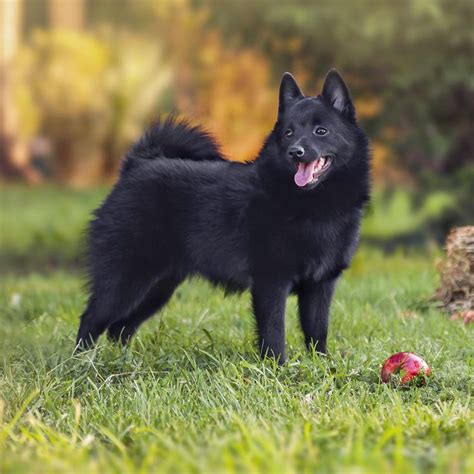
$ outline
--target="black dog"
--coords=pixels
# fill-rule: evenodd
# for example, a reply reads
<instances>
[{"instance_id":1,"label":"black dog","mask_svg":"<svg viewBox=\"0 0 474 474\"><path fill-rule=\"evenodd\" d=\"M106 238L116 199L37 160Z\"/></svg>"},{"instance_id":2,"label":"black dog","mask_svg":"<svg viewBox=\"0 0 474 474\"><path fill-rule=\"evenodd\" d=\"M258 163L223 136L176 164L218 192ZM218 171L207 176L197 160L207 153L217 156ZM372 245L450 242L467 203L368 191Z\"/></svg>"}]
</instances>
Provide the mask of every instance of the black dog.
<instances>
[{"instance_id":1,"label":"black dog","mask_svg":"<svg viewBox=\"0 0 474 474\"><path fill-rule=\"evenodd\" d=\"M363 131L357 126L354 109L347 87L338 73L334 69L327 75L321 96L305 98L291 74L283 75L280 90L278 118L255 163L242 164L226 161L209 135L198 128L171 119L153 126L129 152L123 163L119 180L103 204L96 212L90 230L90 299L81 321L76 343L83 347L93 342L106 330L112 339L126 342L144 321L160 309L169 299L178 285L189 276L200 275L230 291L251 289L261 354L276 357L281 364L285 358L285 302L291 291L298 295L301 324L308 347L315 346L317 351L326 353L329 309L337 278L349 264L358 244L360 219L363 207L369 196L369 170L368 141Z\"/></svg>"}]
</instances>

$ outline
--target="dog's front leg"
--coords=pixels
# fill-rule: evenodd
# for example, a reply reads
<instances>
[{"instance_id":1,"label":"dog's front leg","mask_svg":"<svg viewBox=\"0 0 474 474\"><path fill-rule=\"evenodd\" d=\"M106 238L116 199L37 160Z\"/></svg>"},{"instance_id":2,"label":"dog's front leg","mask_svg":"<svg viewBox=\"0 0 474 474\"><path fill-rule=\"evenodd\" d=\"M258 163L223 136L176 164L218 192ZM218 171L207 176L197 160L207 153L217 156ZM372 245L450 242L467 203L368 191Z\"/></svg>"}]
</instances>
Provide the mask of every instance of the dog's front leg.
<instances>
[{"instance_id":1,"label":"dog's front leg","mask_svg":"<svg viewBox=\"0 0 474 474\"><path fill-rule=\"evenodd\" d=\"M262 358L267 356L276 358L280 365L284 363L285 359L285 311L286 301L289 291L289 285L287 282L275 281L267 276L254 278L252 289L253 308L257 323L259 348Z\"/></svg>"},{"instance_id":2,"label":"dog's front leg","mask_svg":"<svg viewBox=\"0 0 474 474\"><path fill-rule=\"evenodd\" d=\"M326 354L326 342L328 330L329 318L329 310L335 286L336 279L321 282L307 281L303 282L298 291L298 298L300 318L301 325L303 330L307 347L310 348L314 346L317 352Z\"/></svg>"}]
</instances>

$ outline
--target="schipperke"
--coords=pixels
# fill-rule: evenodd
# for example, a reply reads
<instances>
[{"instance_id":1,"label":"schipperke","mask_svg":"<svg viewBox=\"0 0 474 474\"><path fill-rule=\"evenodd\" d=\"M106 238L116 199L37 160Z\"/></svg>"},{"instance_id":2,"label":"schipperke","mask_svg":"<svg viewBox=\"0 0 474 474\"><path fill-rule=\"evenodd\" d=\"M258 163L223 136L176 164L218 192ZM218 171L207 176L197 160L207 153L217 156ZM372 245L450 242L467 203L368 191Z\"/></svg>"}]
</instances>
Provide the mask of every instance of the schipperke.
<instances>
[{"instance_id":1,"label":"schipperke","mask_svg":"<svg viewBox=\"0 0 474 474\"><path fill-rule=\"evenodd\" d=\"M290 292L298 295L300 319L307 346L325 354L330 304L337 279L348 266L358 244L362 210L369 197L370 183L368 139L356 122L355 111L347 86L336 70L331 70L326 77L321 94L316 97L305 97L291 74L285 73L281 80L277 121L255 161L243 164L226 160L210 135L201 129L171 118L153 125L131 149L123 161L119 179L106 200L95 213L89 229L89 268L90 298L81 319L77 342L79 348L87 347L106 330L111 339L126 342L143 322L166 304L179 284L188 277L199 275L229 291L251 290L260 354L276 357L281 364L285 359L285 303Z\"/></svg>"}]
</instances>

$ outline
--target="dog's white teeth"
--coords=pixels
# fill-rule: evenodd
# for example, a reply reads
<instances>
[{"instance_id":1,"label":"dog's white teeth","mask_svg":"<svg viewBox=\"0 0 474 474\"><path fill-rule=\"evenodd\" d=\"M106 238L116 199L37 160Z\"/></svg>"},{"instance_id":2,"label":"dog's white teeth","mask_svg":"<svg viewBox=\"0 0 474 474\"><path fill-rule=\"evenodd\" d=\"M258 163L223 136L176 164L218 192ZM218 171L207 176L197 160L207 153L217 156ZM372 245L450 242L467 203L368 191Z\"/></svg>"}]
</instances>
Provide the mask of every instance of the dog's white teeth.
<instances>
[{"instance_id":1,"label":"dog's white teeth","mask_svg":"<svg viewBox=\"0 0 474 474\"><path fill-rule=\"evenodd\" d=\"M325 169L327 162L327 158L325 157L321 157L319 158L318 158L314 167L311 183L314 183L318 181L320 173Z\"/></svg>"},{"instance_id":2,"label":"dog's white teeth","mask_svg":"<svg viewBox=\"0 0 474 474\"><path fill-rule=\"evenodd\" d=\"M326 162L325 158L323 157L322 157L318 159L317 165L316 167L317 171L321 170L324 166Z\"/></svg>"}]
</instances>

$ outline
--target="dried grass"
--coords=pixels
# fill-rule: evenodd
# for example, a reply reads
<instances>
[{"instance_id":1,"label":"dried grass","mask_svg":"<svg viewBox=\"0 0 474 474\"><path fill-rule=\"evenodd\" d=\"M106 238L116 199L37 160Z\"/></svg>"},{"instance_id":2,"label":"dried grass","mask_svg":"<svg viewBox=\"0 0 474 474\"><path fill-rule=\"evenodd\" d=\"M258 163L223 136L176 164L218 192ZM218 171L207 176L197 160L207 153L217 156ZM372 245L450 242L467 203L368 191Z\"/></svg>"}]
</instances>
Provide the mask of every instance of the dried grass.
<instances>
[{"instance_id":1,"label":"dried grass","mask_svg":"<svg viewBox=\"0 0 474 474\"><path fill-rule=\"evenodd\" d=\"M471 315L474 308L474 226L467 226L452 229L449 234L446 243L447 257L439 264L439 269L441 276L441 283L434 296L441 306L447 309L452 319L457 319L472 320L472 315L469 319L464 316Z\"/></svg>"}]
</instances>

